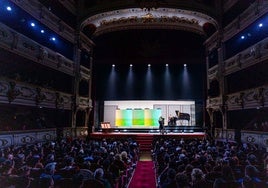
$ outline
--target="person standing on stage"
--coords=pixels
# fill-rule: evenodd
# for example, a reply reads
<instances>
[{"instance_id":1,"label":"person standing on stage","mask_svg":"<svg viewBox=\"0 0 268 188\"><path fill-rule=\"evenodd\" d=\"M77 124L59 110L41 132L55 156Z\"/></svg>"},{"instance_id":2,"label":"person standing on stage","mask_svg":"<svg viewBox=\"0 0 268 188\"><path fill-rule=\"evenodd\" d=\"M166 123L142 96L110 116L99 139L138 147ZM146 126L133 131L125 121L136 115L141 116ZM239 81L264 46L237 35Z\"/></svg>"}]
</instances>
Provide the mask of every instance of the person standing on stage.
<instances>
[{"instance_id":1,"label":"person standing on stage","mask_svg":"<svg viewBox=\"0 0 268 188\"><path fill-rule=\"evenodd\" d=\"M158 122L159 122L159 126L160 134L164 134L164 118L161 116L160 115Z\"/></svg>"}]
</instances>

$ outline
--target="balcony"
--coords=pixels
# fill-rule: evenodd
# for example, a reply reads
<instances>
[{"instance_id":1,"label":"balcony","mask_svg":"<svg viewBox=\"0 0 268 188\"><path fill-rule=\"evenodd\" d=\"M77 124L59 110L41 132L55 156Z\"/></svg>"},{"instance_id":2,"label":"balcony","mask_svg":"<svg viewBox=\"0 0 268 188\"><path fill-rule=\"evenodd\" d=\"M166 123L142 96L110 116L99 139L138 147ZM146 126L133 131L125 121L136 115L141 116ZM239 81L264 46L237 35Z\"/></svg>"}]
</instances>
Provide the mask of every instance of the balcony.
<instances>
[{"instance_id":1,"label":"balcony","mask_svg":"<svg viewBox=\"0 0 268 188\"><path fill-rule=\"evenodd\" d=\"M268 12L268 1L257 1L254 3L245 11L237 18L231 22L228 26L225 27L223 32L224 34L223 42L228 40L238 33L245 29L248 26L258 19L260 17Z\"/></svg>"},{"instance_id":2,"label":"balcony","mask_svg":"<svg viewBox=\"0 0 268 188\"><path fill-rule=\"evenodd\" d=\"M224 74L227 75L236 72L240 70L261 62L268 59L268 38L265 38L265 39L259 42L243 51L236 55L230 58L224 62Z\"/></svg>"},{"instance_id":3,"label":"balcony","mask_svg":"<svg viewBox=\"0 0 268 188\"><path fill-rule=\"evenodd\" d=\"M79 104L78 104L80 109L86 109L92 107L92 102L89 98L85 97L79 97Z\"/></svg>"},{"instance_id":4,"label":"balcony","mask_svg":"<svg viewBox=\"0 0 268 188\"><path fill-rule=\"evenodd\" d=\"M43 65L54 69L65 73L69 75L74 76L74 62L71 60L66 58L62 55L49 49L44 46L43 46L23 35L17 32L12 29L1 23L0 24L0 48L2 48L16 55L21 56L29 60Z\"/></svg>"},{"instance_id":5,"label":"balcony","mask_svg":"<svg viewBox=\"0 0 268 188\"><path fill-rule=\"evenodd\" d=\"M48 108L57 108L69 110L71 109L72 102L72 98L70 94L60 92L43 88L41 88L37 86L25 83L15 82L12 80L7 79L3 78L0 78L0 99L1 103L9 104L8 103L19 105L30 106L36 106Z\"/></svg>"},{"instance_id":6,"label":"balcony","mask_svg":"<svg viewBox=\"0 0 268 188\"><path fill-rule=\"evenodd\" d=\"M208 79L211 80L212 80L217 77L218 71L218 65L216 65L208 69Z\"/></svg>"},{"instance_id":7,"label":"balcony","mask_svg":"<svg viewBox=\"0 0 268 188\"><path fill-rule=\"evenodd\" d=\"M216 98L211 98L207 99L207 103L206 108L219 109L222 105L222 98L220 97L214 97Z\"/></svg>"},{"instance_id":8,"label":"balcony","mask_svg":"<svg viewBox=\"0 0 268 188\"><path fill-rule=\"evenodd\" d=\"M81 78L87 81L89 81L91 77L90 76L90 69L87 68L83 66L80 66L80 72Z\"/></svg>"},{"instance_id":9,"label":"balcony","mask_svg":"<svg viewBox=\"0 0 268 188\"><path fill-rule=\"evenodd\" d=\"M228 107L228 110L250 109L253 108L268 107L268 85L265 85L265 86L254 88L247 90L234 93L227 95L227 98L226 103Z\"/></svg>"}]
</instances>

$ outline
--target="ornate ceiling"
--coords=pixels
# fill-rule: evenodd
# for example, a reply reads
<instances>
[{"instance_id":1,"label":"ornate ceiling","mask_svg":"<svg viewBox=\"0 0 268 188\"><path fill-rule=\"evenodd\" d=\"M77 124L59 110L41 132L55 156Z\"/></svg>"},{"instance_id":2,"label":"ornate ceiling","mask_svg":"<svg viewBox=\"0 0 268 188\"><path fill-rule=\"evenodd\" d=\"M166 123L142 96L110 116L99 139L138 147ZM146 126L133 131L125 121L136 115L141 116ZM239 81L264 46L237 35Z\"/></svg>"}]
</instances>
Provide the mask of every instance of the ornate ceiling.
<instances>
[{"instance_id":1,"label":"ornate ceiling","mask_svg":"<svg viewBox=\"0 0 268 188\"><path fill-rule=\"evenodd\" d=\"M92 28L95 28L93 34L96 36L104 33L118 30L135 29L144 29L148 28L153 29L167 29L184 30L193 32L197 33L201 35L205 35L204 26L206 24L210 24L217 28L217 24L216 20L209 16L205 14L198 12L180 9L159 7L159 8L148 9L142 8L121 9L105 12L100 13L89 17L82 23L82 28L89 26Z\"/></svg>"},{"instance_id":2,"label":"ornate ceiling","mask_svg":"<svg viewBox=\"0 0 268 188\"><path fill-rule=\"evenodd\" d=\"M141 0L123 1L117 0L113 1L99 0L84 2L80 2L80 7L82 11L80 15L81 19L81 28L96 36L105 33L113 31L132 29L168 29L183 30L205 35L204 25L209 25L214 27L214 29L218 27L215 10L216 5L213 1L191 0L186 1L160 0Z\"/></svg>"},{"instance_id":3,"label":"ornate ceiling","mask_svg":"<svg viewBox=\"0 0 268 188\"><path fill-rule=\"evenodd\" d=\"M134 57L144 57L148 58L158 57L158 54L162 54L162 57L174 59L182 58L187 59L192 58L194 54L176 53L183 52L189 48L192 52L195 51L194 59L202 59L200 53L204 49L203 42L219 28L224 26L222 23L228 22L238 15L237 7L241 11L249 5L251 0L247 3L243 0L149 0L38 0L52 12L75 29L79 28L96 44L95 53L97 60L104 60L113 58L117 59L131 59ZM148 39L152 40L156 44L161 44L161 46L155 50L155 54L149 53L153 45L143 45L148 43ZM142 55L133 53L141 50L148 53ZM145 50L139 47L147 46ZM131 53L125 53L127 48ZM123 42L122 38L125 38L126 42ZM151 30L146 33L145 30Z\"/></svg>"}]
</instances>

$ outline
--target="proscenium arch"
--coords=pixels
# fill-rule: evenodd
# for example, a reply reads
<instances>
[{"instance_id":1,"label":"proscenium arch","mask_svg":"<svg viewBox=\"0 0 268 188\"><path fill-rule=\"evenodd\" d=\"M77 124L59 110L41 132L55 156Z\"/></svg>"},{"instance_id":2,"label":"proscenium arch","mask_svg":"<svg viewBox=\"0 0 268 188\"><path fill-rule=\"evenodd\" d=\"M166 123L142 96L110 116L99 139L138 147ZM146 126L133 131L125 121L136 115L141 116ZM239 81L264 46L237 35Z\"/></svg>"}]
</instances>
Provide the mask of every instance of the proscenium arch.
<instances>
[{"instance_id":1,"label":"proscenium arch","mask_svg":"<svg viewBox=\"0 0 268 188\"><path fill-rule=\"evenodd\" d=\"M216 31L218 27L217 21L212 17L200 12L180 9L168 8L162 8L153 9L149 11L147 9L137 8L121 9L105 12L100 13L89 17L82 22L81 27L81 32L87 27L91 27L91 33L92 37L98 36L102 34L114 31L133 29L166 29L183 30L196 33L200 35L206 35L205 26L209 25L213 27Z\"/></svg>"}]
</instances>

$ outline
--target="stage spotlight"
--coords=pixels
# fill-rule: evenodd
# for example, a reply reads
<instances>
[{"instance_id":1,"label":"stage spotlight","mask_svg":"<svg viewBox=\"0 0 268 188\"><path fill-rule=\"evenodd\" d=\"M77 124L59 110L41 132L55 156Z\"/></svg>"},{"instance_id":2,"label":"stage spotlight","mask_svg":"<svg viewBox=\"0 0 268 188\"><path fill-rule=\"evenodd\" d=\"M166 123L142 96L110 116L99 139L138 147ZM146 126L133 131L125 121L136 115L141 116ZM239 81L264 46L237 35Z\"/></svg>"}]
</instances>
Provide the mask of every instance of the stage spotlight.
<instances>
[{"instance_id":1,"label":"stage spotlight","mask_svg":"<svg viewBox=\"0 0 268 188\"><path fill-rule=\"evenodd\" d=\"M35 27L35 23L33 22L31 22L31 26L34 27Z\"/></svg>"},{"instance_id":2,"label":"stage spotlight","mask_svg":"<svg viewBox=\"0 0 268 188\"><path fill-rule=\"evenodd\" d=\"M184 67L187 67L187 64L184 64Z\"/></svg>"},{"instance_id":3,"label":"stage spotlight","mask_svg":"<svg viewBox=\"0 0 268 188\"><path fill-rule=\"evenodd\" d=\"M46 31L42 30L39 32L43 33Z\"/></svg>"},{"instance_id":4,"label":"stage spotlight","mask_svg":"<svg viewBox=\"0 0 268 188\"><path fill-rule=\"evenodd\" d=\"M115 64L112 64L112 67L115 67Z\"/></svg>"},{"instance_id":5,"label":"stage spotlight","mask_svg":"<svg viewBox=\"0 0 268 188\"><path fill-rule=\"evenodd\" d=\"M166 64L166 68L167 67L170 65Z\"/></svg>"},{"instance_id":6,"label":"stage spotlight","mask_svg":"<svg viewBox=\"0 0 268 188\"><path fill-rule=\"evenodd\" d=\"M8 11L12 11L12 8L9 6L7 6L6 9Z\"/></svg>"},{"instance_id":7,"label":"stage spotlight","mask_svg":"<svg viewBox=\"0 0 268 188\"><path fill-rule=\"evenodd\" d=\"M243 35L242 34L241 39L245 39L245 36Z\"/></svg>"},{"instance_id":8,"label":"stage spotlight","mask_svg":"<svg viewBox=\"0 0 268 188\"><path fill-rule=\"evenodd\" d=\"M261 23L257 26L262 27L263 27L263 24Z\"/></svg>"},{"instance_id":9,"label":"stage spotlight","mask_svg":"<svg viewBox=\"0 0 268 188\"><path fill-rule=\"evenodd\" d=\"M51 37L50 40L55 41L56 41L56 38L55 37Z\"/></svg>"},{"instance_id":10,"label":"stage spotlight","mask_svg":"<svg viewBox=\"0 0 268 188\"><path fill-rule=\"evenodd\" d=\"M131 67L134 65L130 64L130 68Z\"/></svg>"},{"instance_id":11,"label":"stage spotlight","mask_svg":"<svg viewBox=\"0 0 268 188\"><path fill-rule=\"evenodd\" d=\"M151 67L151 64L148 64L148 67Z\"/></svg>"}]
</instances>

